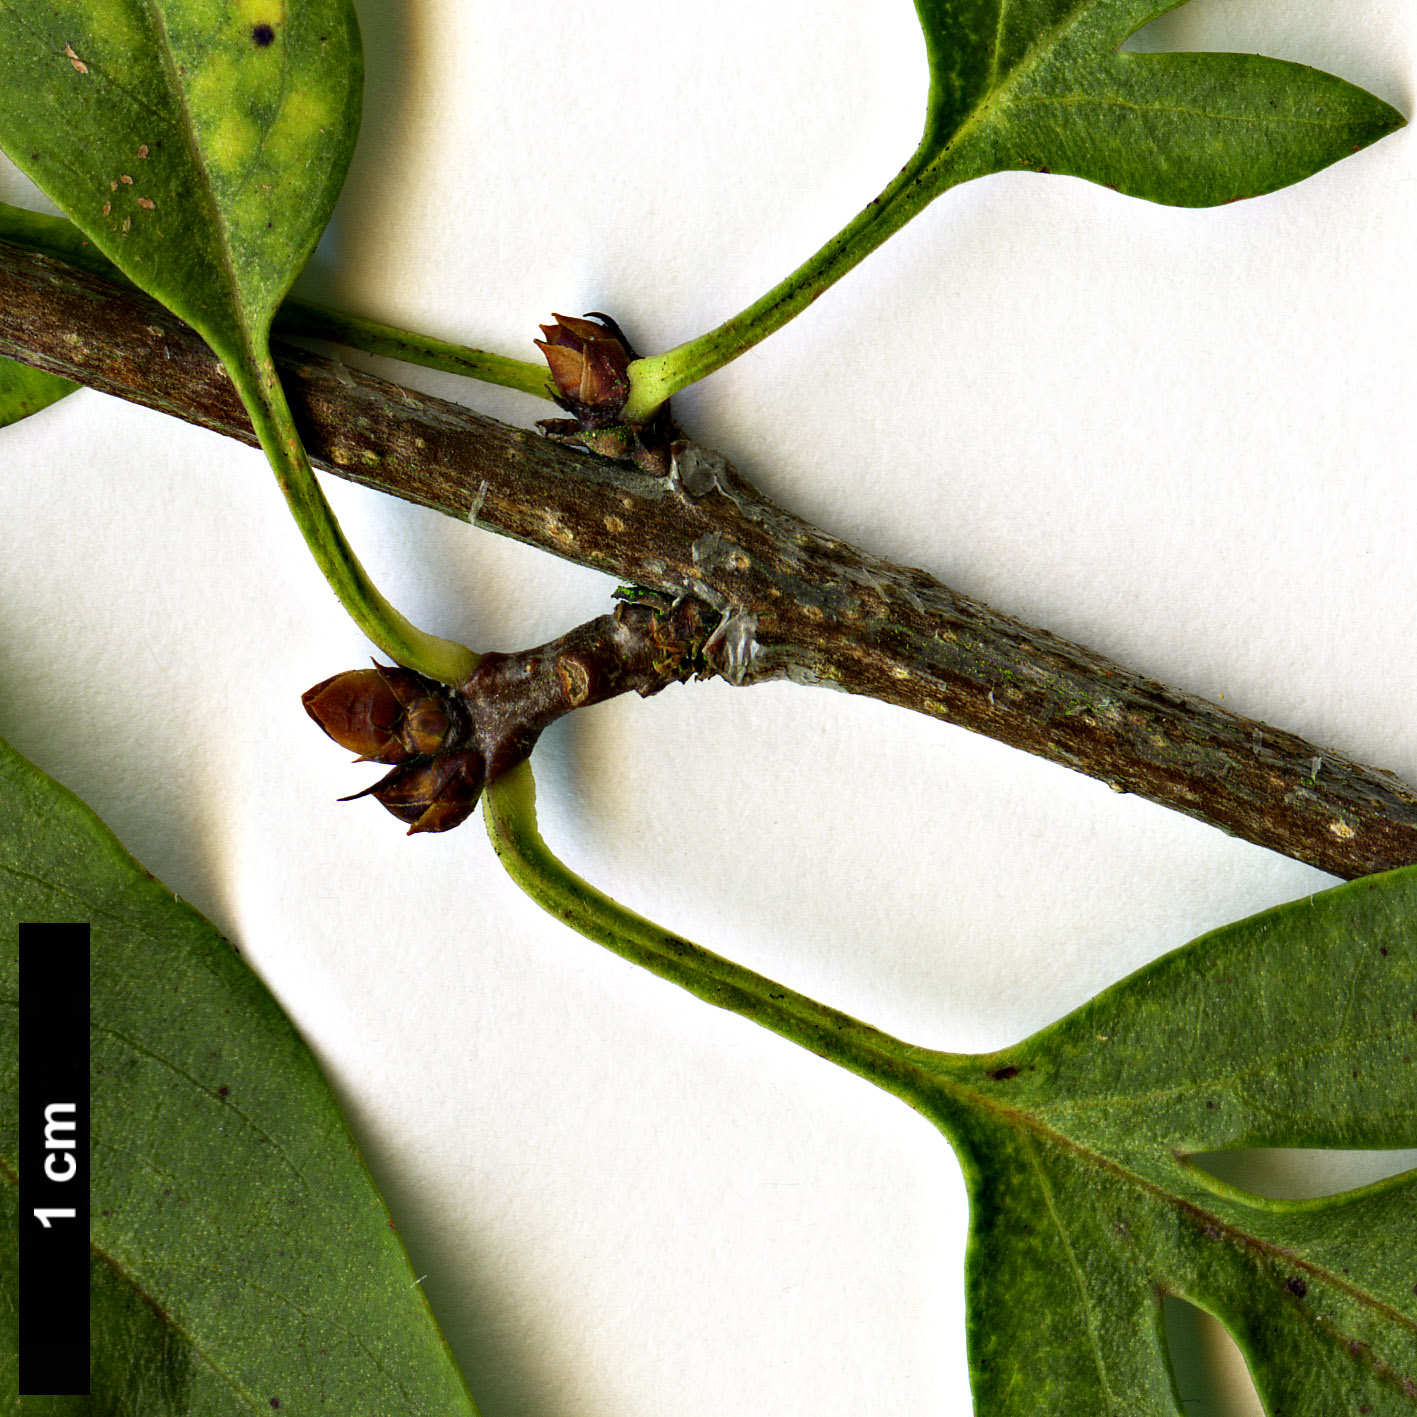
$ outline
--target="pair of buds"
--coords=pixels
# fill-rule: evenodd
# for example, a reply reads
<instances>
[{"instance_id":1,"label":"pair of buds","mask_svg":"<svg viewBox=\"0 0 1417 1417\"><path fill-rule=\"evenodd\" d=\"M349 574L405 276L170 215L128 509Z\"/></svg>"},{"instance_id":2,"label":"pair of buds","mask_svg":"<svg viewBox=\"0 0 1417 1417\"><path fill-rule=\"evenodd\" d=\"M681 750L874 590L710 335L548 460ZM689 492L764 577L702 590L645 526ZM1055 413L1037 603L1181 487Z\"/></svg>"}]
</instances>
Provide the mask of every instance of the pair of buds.
<instances>
[{"instance_id":1,"label":"pair of buds","mask_svg":"<svg viewBox=\"0 0 1417 1417\"><path fill-rule=\"evenodd\" d=\"M371 795L409 827L409 834L446 831L461 824L474 810L487 777L483 752L467 745L472 721L459 694L406 668L377 666L371 669L341 672L304 693L302 702L312 719L338 744L359 755L358 760L392 764L392 771L372 786L346 800Z\"/></svg>"}]
</instances>

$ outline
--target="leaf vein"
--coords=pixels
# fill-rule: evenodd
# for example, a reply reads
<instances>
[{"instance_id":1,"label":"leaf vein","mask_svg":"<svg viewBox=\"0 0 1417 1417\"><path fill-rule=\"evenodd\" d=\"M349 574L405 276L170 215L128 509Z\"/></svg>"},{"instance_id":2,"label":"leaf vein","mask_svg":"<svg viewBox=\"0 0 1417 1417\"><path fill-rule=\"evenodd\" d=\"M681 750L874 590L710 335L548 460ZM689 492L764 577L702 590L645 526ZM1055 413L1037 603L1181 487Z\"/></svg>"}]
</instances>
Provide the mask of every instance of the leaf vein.
<instances>
[{"instance_id":1,"label":"leaf vein","mask_svg":"<svg viewBox=\"0 0 1417 1417\"><path fill-rule=\"evenodd\" d=\"M212 1089L171 1060L155 1052L112 1026L93 1023L90 1031L109 1035L179 1076L208 1097L217 1096ZM308 1192L313 1195L314 1191L299 1168L279 1143L237 1106L226 1099L222 1103L243 1120L251 1130L269 1143Z\"/></svg>"},{"instance_id":2,"label":"leaf vein","mask_svg":"<svg viewBox=\"0 0 1417 1417\"><path fill-rule=\"evenodd\" d=\"M1040 95L1015 101L1011 106L1018 111L1036 107L1058 106L1116 108L1141 112L1176 115L1215 122L1256 123L1271 127L1284 123L1299 126L1328 128L1349 126L1347 120L1313 119L1291 114L1280 117L1258 117L1252 114L1216 112L1197 107L1157 102L1144 102L1114 94L1099 95L1070 94L1066 95Z\"/></svg>"},{"instance_id":3,"label":"leaf vein","mask_svg":"<svg viewBox=\"0 0 1417 1417\"><path fill-rule=\"evenodd\" d=\"M191 1332L177 1321L139 1282L136 1275L122 1265L117 1258L91 1242L91 1252L112 1269L116 1276L153 1309L166 1326L182 1338L193 1353L246 1405L254 1412L269 1412L269 1404L249 1391L234 1374L227 1371L196 1339Z\"/></svg>"},{"instance_id":4,"label":"leaf vein","mask_svg":"<svg viewBox=\"0 0 1417 1417\"><path fill-rule=\"evenodd\" d=\"M1117 1411L1117 1405L1112 1392L1107 1368L1096 1329L1094 1307L1091 1302L1083 1269L1078 1259L1069 1234L1057 1207L1050 1180L1037 1154L1036 1139L1030 1136L1026 1138L1028 1157L1037 1177L1048 1211L1068 1259L1078 1288L1080 1303L1084 1313L1091 1351L1109 1411Z\"/></svg>"}]
</instances>

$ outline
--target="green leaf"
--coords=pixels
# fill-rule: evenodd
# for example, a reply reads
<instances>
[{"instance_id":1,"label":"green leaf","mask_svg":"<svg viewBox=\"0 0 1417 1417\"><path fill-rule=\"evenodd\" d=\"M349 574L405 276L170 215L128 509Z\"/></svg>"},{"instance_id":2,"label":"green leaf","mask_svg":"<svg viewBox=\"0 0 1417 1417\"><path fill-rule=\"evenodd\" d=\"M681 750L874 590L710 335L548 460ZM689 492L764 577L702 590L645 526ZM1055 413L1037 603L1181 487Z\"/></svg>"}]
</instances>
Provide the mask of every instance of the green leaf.
<instances>
[{"instance_id":1,"label":"green leaf","mask_svg":"<svg viewBox=\"0 0 1417 1417\"><path fill-rule=\"evenodd\" d=\"M336 200L357 136L363 74L359 35L350 0L104 0L0 0L0 80L7 98L0 110L0 147L123 274L200 332L227 368L314 559L346 609L375 643L402 662L449 682L461 682L477 660L465 647L422 633L381 597L347 544L310 468L269 353L270 327L276 310L314 248Z\"/></svg>"},{"instance_id":2,"label":"green leaf","mask_svg":"<svg viewBox=\"0 0 1417 1417\"><path fill-rule=\"evenodd\" d=\"M1215 53L1130 53L1120 46L1147 22L1177 6L1174 0L915 0L925 37L931 77L925 135L912 167L921 187L915 206L962 180L1004 170L1039 169L1079 176L1152 201L1189 206L1211 205L1271 191L1302 179L1403 125L1401 114L1361 88L1307 66L1254 55Z\"/></svg>"},{"instance_id":3,"label":"green leaf","mask_svg":"<svg viewBox=\"0 0 1417 1417\"><path fill-rule=\"evenodd\" d=\"M17 921L86 919L92 925L92 1243L93 1411L175 1417L281 1412L455 1417L476 1412L318 1065L263 985L212 927L139 867L82 803L0 742L0 1178L0 1200L13 1218L16 1175ZM0 1235L1 1352L13 1364L15 1226L6 1222Z\"/></svg>"},{"instance_id":4,"label":"green leaf","mask_svg":"<svg viewBox=\"0 0 1417 1417\"><path fill-rule=\"evenodd\" d=\"M345 0L252 0L220 5L190 0L0 0L0 79L7 97L0 119L0 145L119 269L199 331L237 376L266 357L265 337L275 309L317 242L341 185L357 133L362 73L357 28Z\"/></svg>"},{"instance_id":5,"label":"green leaf","mask_svg":"<svg viewBox=\"0 0 1417 1417\"><path fill-rule=\"evenodd\" d=\"M0 428L19 421L63 398L78 387L72 382L9 359L0 358Z\"/></svg>"},{"instance_id":6,"label":"green leaf","mask_svg":"<svg viewBox=\"0 0 1417 1417\"><path fill-rule=\"evenodd\" d=\"M1329 1417L1338 1412L1417 1413L1417 1170L1338 1196L1289 1203L1251 1195L1220 1183L1189 1159L1194 1154L1239 1147L1417 1147L1417 867L1340 887L1215 932L1170 954L1028 1040L996 1055L941 1061L933 1110L959 1152L972 1198L967 1280L972 1374L980 1417L1103 1412L1182 1417L1165 1349L1161 1300L1173 1293L1216 1316L1236 1339L1271 1417Z\"/></svg>"}]
</instances>

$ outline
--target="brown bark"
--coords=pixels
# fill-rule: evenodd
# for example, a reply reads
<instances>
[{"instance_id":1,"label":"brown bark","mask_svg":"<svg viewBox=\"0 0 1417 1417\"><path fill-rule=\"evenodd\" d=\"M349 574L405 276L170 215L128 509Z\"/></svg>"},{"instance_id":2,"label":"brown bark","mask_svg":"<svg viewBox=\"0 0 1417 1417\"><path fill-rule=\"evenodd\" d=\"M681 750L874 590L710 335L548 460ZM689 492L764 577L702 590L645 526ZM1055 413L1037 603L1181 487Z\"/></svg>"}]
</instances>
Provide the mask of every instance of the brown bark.
<instances>
[{"instance_id":1,"label":"brown bark","mask_svg":"<svg viewBox=\"0 0 1417 1417\"><path fill-rule=\"evenodd\" d=\"M865 694L977 730L1346 878L1417 862L1417 791L1394 777L1147 678L946 588L924 571L893 565L854 549L776 506L712 452L682 442L669 478L654 477L293 349L280 353L281 373L314 462L344 477L443 511L639 585L704 601L719 617L705 650L709 666L737 685L784 678ZM249 422L217 361L190 330L142 295L43 256L0 245L0 352L251 443Z\"/></svg>"}]
</instances>

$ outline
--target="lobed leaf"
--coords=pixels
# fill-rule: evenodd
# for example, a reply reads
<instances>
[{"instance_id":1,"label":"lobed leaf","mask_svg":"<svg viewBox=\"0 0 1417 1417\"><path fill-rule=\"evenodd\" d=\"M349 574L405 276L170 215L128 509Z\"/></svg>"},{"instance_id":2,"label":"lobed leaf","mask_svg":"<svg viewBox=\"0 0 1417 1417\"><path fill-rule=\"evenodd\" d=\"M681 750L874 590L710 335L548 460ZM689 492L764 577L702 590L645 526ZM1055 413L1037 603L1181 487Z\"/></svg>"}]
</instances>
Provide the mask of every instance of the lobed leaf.
<instances>
[{"instance_id":1,"label":"lobed leaf","mask_svg":"<svg viewBox=\"0 0 1417 1417\"><path fill-rule=\"evenodd\" d=\"M273 1410L391 1417L395 1414L476 1414L318 1064L260 981L210 925L140 868L83 804L0 742L0 1141L0 1204L14 1217L16 1190L17 922L86 919L92 926L91 1093L93 1410L157 1417L225 1417ZM0 1233L0 1379L14 1393L16 1226L6 1223Z\"/></svg>"},{"instance_id":2,"label":"lobed leaf","mask_svg":"<svg viewBox=\"0 0 1417 1417\"><path fill-rule=\"evenodd\" d=\"M1126 52L1122 44L1143 25L1185 0L915 0L931 74L924 133L913 156L875 199L802 266L735 317L672 350L631 363L625 421L643 424L674 394L730 361L790 320L948 188L989 174L1021 169L1074 175L1156 203L1204 207L1264 193L1294 183L1404 125L1394 108L1353 84L1306 66L1254 55Z\"/></svg>"},{"instance_id":3,"label":"lobed leaf","mask_svg":"<svg viewBox=\"0 0 1417 1417\"><path fill-rule=\"evenodd\" d=\"M911 168L920 188L910 200L914 206L961 181L993 172L1028 168L1075 175L1151 201L1186 206L1212 205L1271 191L1302 179L1403 125L1401 114L1363 89L1305 65L1252 55L1216 53L1130 53L1121 45L1142 26L1185 0L915 0L925 37L931 77L925 136Z\"/></svg>"},{"instance_id":4,"label":"lobed leaf","mask_svg":"<svg viewBox=\"0 0 1417 1417\"><path fill-rule=\"evenodd\" d=\"M967 1262L971 1367L980 1417L1084 1411L1182 1417L1166 1350L1161 1302L1172 1293L1215 1315L1236 1338L1270 1417L1327 1417L1339 1411L1410 1417L1417 1411L1417 1170L1338 1196L1290 1203L1249 1195L1217 1181L1189 1159L1195 1153L1245 1146L1417 1148L1417 871L1416 867L1348 884L1215 932L1158 961L1018 1046L990 1056L937 1062L936 1115L959 1152L971 1193L971 1232Z\"/></svg>"}]
</instances>

